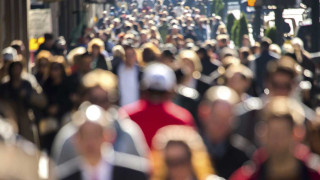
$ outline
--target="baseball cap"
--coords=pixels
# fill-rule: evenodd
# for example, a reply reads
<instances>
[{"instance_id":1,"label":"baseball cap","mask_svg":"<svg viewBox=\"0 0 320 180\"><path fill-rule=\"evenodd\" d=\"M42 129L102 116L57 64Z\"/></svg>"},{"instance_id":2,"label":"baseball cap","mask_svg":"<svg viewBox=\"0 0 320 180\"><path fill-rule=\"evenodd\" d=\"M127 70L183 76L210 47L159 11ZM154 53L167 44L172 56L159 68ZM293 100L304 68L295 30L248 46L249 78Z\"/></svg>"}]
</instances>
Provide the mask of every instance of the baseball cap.
<instances>
[{"instance_id":1,"label":"baseball cap","mask_svg":"<svg viewBox=\"0 0 320 180\"><path fill-rule=\"evenodd\" d=\"M160 63L152 63L145 68L142 80L142 86L144 90L148 90L165 91L169 91L173 89L176 84L176 78L175 74L171 68L164 64Z\"/></svg>"},{"instance_id":2,"label":"baseball cap","mask_svg":"<svg viewBox=\"0 0 320 180\"><path fill-rule=\"evenodd\" d=\"M4 61L12 61L16 59L18 54L17 53L16 49L15 49L11 47L8 47L2 50L2 56Z\"/></svg>"}]
</instances>

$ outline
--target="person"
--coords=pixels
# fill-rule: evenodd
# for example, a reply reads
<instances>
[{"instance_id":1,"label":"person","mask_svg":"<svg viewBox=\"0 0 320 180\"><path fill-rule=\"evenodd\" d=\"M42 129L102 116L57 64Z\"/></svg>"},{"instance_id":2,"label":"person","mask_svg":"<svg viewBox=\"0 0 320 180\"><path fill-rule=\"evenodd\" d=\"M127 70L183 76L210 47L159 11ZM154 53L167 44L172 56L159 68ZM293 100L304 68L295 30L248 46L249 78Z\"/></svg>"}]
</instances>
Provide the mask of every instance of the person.
<instances>
[{"instance_id":1,"label":"person","mask_svg":"<svg viewBox=\"0 0 320 180\"><path fill-rule=\"evenodd\" d=\"M247 92L251 86L251 82L253 78L253 74L251 70L245 66L240 64L238 65L232 65L226 69L225 75L226 79L226 85L236 91L242 101L243 101L249 98L250 96Z\"/></svg>"},{"instance_id":2,"label":"person","mask_svg":"<svg viewBox=\"0 0 320 180\"><path fill-rule=\"evenodd\" d=\"M37 54L35 61L35 66L33 70L33 74L34 74L38 82L42 87L43 85L43 83L47 80L49 73L49 65L52 60L52 55L49 51L43 50Z\"/></svg>"},{"instance_id":3,"label":"person","mask_svg":"<svg viewBox=\"0 0 320 180\"><path fill-rule=\"evenodd\" d=\"M172 180L187 179L197 180L208 179L213 179L220 180L224 179L215 175L214 176L215 172L213 167L209 160L209 156L205 146L200 136L197 131L190 127L174 125L164 127L159 130L153 139L153 143L155 148L152 152L151 160L152 162L154 171L151 177L152 180L163 180L168 179Z\"/></svg>"},{"instance_id":4,"label":"person","mask_svg":"<svg viewBox=\"0 0 320 180\"><path fill-rule=\"evenodd\" d=\"M156 133L159 129L168 125L186 125L193 126L194 121L191 114L187 110L176 105L171 102L172 95L174 88L176 84L176 78L174 73L172 69L164 64L158 63L153 63L145 68L141 83L142 85L142 96L139 101L123 107L123 110L128 113L129 117L139 125L145 136L148 146L152 149L152 139Z\"/></svg>"},{"instance_id":5,"label":"person","mask_svg":"<svg viewBox=\"0 0 320 180\"><path fill-rule=\"evenodd\" d=\"M30 116L30 114L34 115L34 107L42 107L46 105L46 100L41 98L36 98L37 94L30 83L26 80L22 79L23 64L19 61L14 61L9 64L8 71L9 77L9 81L1 84L0 87L0 99L8 101L9 105L14 111L16 114L20 114L17 117L17 121L19 132L23 137L32 142L39 145L39 139L38 132L36 129L34 116Z\"/></svg>"},{"instance_id":6,"label":"person","mask_svg":"<svg viewBox=\"0 0 320 180\"><path fill-rule=\"evenodd\" d=\"M261 53L259 57L255 60L253 65L254 69L253 69L255 77L256 85L256 90L259 96L260 95L264 92L265 87L264 84L264 80L266 76L267 69L266 68L268 63L271 61L279 59L280 58L273 53L269 52L269 48L272 43L272 41L268 38L263 38L260 44L261 46Z\"/></svg>"},{"instance_id":7,"label":"person","mask_svg":"<svg viewBox=\"0 0 320 180\"><path fill-rule=\"evenodd\" d=\"M95 38L90 41L88 45L88 51L90 55L92 55L93 60L91 64L91 68L93 69L100 68L106 70L110 70L112 69L110 61L106 59L106 54L104 42L100 39L99 38Z\"/></svg>"},{"instance_id":8,"label":"person","mask_svg":"<svg viewBox=\"0 0 320 180\"><path fill-rule=\"evenodd\" d=\"M136 162L145 163L145 157L148 155L148 149L143 134L140 129L139 126L126 116L124 117L115 105L118 99L117 90L118 83L115 75L110 72L99 69L97 69L86 74L81 80L82 85L79 97L81 97L80 102L88 101L101 107L108 112L111 117L117 135L113 144L114 150L121 153L132 155ZM71 121L70 123L70 114L69 116L69 120L61 129L56 136L51 153L54 160L58 165L62 164L77 157L78 155L72 142L72 138L76 131L75 124Z\"/></svg>"},{"instance_id":9,"label":"person","mask_svg":"<svg viewBox=\"0 0 320 180\"><path fill-rule=\"evenodd\" d=\"M253 143L257 145L260 143L256 138L255 133L255 129L256 125L260 122L261 118L258 113L268 101L271 97L282 96L289 97L293 97L293 95L297 86L297 78L299 73L296 68L296 64L292 58L288 56L284 56L276 61L272 61L268 64L267 68L267 72L265 82L266 88L268 89L267 94L263 95L259 98L255 98L253 97L246 100L238 107L242 107L246 110L238 114L239 120L235 131L245 137Z\"/></svg>"},{"instance_id":10,"label":"person","mask_svg":"<svg viewBox=\"0 0 320 180\"><path fill-rule=\"evenodd\" d=\"M45 50L49 51L50 53L54 55L58 55L57 52L58 54L58 49L55 43L55 39L53 34L49 33L46 33L45 35L44 33L44 37L45 41L40 45L38 49L35 53L36 56L40 51Z\"/></svg>"},{"instance_id":11,"label":"person","mask_svg":"<svg viewBox=\"0 0 320 180\"><path fill-rule=\"evenodd\" d=\"M214 164L218 175L224 178L228 179L234 171L241 167L245 162L249 160L255 149L253 145L249 143L249 141L239 135L232 133L232 128L235 123L234 107L240 100L237 93L233 90L227 87L223 86L215 86L207 90L199 106L198 115L203 128L202 136L208 150L212 164Z\"/></svg>"},{"instance_id":12,"label":"person","mask_svg":"<svg viewBox=\"0 0 320 180\"><path fill-rule=\"evenodd\" d=\"M80 156L79 158L61 165L58 168L60 179L65 180L78 180L101 179L120 179L127 180L131 179L142 180L147 180L147 175L140 171L123 156L117 156L110 151L106 151L107 143L111 143L115 135L115 131L112 125L112 121L103 109L99 106L85 103L81 105L79 110L73 116L73 120L77 127L77 130L74 139L75 146ZM106 155L111 156L109 160Z\"/></svg>"},{"instance_id":13,"label":"person","mask_svg":"<svg viewBox=\"0 0 320 180\"><path fill-rule=\"evenodd\" d=\"M309 167L301 158L301 153L297 153L296 149L298 146L297 140L301 134L300 127L304 127L304 114L301 114L299 111L304 109L297 103L294 103L294 100L283 97L273 97L262 111L263 115L263 123L257 132L261 137L262 145L263 145L261 150L252 161L252 163L241 168L229 179L248 179L252 180L259 179L301 179L312 180L319 179L320 177L319 173Z\"/></svg>"},{"instance_id":14,"label":"person","mask_svg":"<svg viewBox=\"0 0 320 180\"><path fill-rule=\"evenodd\" d=\"M39 180L43 179L52 180L56 179L54 170L55 166L51 160L46 154L41 152L37 149L35 145L18 135L15 129L16 124L8 119L8 117L3 117L1 114L0 119L0 127L1 125L0 134L0 157L2 161L7 163L1 164L0 173L0 179L30 179ZM7 109L1 106L1 111Z\"/></svg>"},{"instance_id":15,"label":"person","mask_svg":"<svg viewBox=\"0 0 320 180\"><path fill-rule=\"evenodd\" d=\"M56 134L62 125L62 120L66 113L72 109L72 103L70 97L70 92L68 88L67 81L67 66L66 68L64 57L56 56L49 66L49 75L48 79L44 82L43 89L48 101L46 108L44 110L43 119L39 123L41 138L41 147L45 149L49 154L50 152L52 143Z\"/></svg>"},{"instance_id":16,"label":"person","mask_svg":"<svg viewBox=\"0 0 320 180\"><path fill-rule=\"evenodd\" d=\"M117 75L119 80L119 84L120 100L119 105L122 106L132 103L138 100L139 98L139 85L140 85L139 81L141 78L142 73L140 68L138 65L138 56L137 52L132 45L126 45L124 46L125 54L125 59L116 66L114 67L114 71L112 72Z\"/></svg>"}]
</instances>

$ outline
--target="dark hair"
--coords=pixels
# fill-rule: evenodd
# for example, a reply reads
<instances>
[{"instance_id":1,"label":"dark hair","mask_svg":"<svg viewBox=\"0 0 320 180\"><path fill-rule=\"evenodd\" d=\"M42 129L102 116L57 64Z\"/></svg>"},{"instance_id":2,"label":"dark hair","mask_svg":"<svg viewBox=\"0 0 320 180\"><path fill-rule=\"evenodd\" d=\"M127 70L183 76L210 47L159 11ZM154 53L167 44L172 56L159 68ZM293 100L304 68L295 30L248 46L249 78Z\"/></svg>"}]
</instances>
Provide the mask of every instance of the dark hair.
<instances>
[{"instance_id":1,"label":"dark hair","mask_svg":"<svg viewBox=\"0 0 320 180\"><path fill-rule=\"evenodd\" d=\"M53 40L54 38L53 34L49 33L45 33L44 36L45 40Z\"/></svg>"}]
</instances>

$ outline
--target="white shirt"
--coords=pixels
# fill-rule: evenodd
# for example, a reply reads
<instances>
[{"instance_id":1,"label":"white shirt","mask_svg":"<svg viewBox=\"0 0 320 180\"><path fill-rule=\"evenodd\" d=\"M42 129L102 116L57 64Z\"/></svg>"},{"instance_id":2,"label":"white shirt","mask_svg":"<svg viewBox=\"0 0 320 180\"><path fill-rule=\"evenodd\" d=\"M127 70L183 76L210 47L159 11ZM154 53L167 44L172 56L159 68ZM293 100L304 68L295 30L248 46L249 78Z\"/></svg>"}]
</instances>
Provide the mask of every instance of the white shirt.
<instances>
[{"instance_id":1,"label":"white shirt","mask_svg":"<svg viewBox=\"0 0 320 180\"><path fill-rule=\"evenodd\" d=\"M139 82L138 75L139 71L137 67L135 66L131 68L126 67L124 64L120 64L119 66L118 73L119 82L120 98L120 106L123 106L134 102L138 100L139 98Z\"/></svg>"},{"instance_id":2,"label":"white shirt","mask_svg":"<svg viewBox=\"0 0 320 180\"><path fill-rule=\"evenodd\" d=\"M95 167L93 167L85 163L83 163L82 170L82 178L85 180L112 180L113 173L112 168L113 170L113 166L111 164L104 160L101 160L97 166Z\"/></svg>"}]
</instances>

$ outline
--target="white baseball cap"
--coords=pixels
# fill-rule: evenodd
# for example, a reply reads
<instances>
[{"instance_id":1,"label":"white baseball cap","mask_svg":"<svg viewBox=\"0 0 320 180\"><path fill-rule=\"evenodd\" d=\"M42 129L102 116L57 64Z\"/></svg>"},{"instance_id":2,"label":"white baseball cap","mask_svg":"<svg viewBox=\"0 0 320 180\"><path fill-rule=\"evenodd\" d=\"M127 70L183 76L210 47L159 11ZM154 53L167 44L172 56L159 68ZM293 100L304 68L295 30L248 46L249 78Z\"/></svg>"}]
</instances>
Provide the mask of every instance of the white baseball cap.
<instances>
[{"instance_id":1,"label":"white baseball cap","mask_svg":"<svg viewBox=\"0 0 320 180\"><path fill-rule=\"evenodd\" d=\"M145 68L142 80L142 85L143 89L162 91L171 91L174 87L176 84L176 77L174 72L171 68L164 64L160 63L152 63Z\"/></svg>"}]
</instances>

